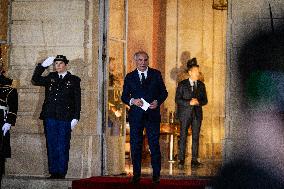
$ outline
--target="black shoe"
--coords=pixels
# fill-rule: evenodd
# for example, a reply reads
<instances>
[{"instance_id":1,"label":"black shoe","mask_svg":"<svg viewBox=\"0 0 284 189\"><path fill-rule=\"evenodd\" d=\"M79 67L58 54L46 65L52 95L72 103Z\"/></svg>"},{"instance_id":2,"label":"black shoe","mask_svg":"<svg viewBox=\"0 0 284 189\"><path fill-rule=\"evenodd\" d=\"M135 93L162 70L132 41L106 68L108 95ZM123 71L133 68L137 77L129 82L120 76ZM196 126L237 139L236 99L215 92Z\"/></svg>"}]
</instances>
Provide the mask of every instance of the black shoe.
<instances>
[{"instance_id":1,"label":"black shoe","mask_svg":"<svg viewBox=\"0 0 284 189\"><path fill-rule=\"evenodd\" d=\"M65 179L65 174L58 174L56 179Z\"/></svg>"},{"instance_id":2,"label":"black shoe","mask_svg":"<svg viewBox=\"0 0 284 189\"><path fill-rule=\"evenodd\" d=\"M50 178L49 176L48 179L65 179L65 174L51 174Z\"/></svg>"},{"instance_id":3,"label":"black shoe","mask_svg":"<svg viewBox=\"0 0 284 189\"><path fill-rule=\"evenodd\" d=\"M161 183L160 182L160 176L153 176L152 179L152 183L155 184Z\"/></svg>"},{"instance_id":4,"label":"black shoe","mask_svg":"<svg viewBox=\"0 0 284 189\"><path fill-rule=\"evenodd\" d=\"M132 184L136 184L140 182L140 176L139 175L135 175L131 178L130 183Z\"/></svg>"},{"instance_id":5,"label":"black shoe","mask_svg":"<svg viewBox=\"0 0 284 189\"><path fill-rule=\"evenodd\" d=\"M178 166L179 169L183 169L184 167L184 160L180 160Z\"/></svg>"},{"instance_id":6,"label":"black shoe","mask_svg":"<svg viewBox=\"0 0 284 189\"><path fill-rule=\"evenodd\" d=\"M202 165L202 163L201 163L196 160L192 160L191 163L191 167L198 167Z\"/></svg>"},{"instance_id":7,"label":"black shoe","mask_svg":"<svg viewBox=\"0 0 284 189\"><path fill-rule=\"evenodd\" d=\"M46 179L56 179L57 178L57 174L52 174Z\"/></svg>"}]
</instances>

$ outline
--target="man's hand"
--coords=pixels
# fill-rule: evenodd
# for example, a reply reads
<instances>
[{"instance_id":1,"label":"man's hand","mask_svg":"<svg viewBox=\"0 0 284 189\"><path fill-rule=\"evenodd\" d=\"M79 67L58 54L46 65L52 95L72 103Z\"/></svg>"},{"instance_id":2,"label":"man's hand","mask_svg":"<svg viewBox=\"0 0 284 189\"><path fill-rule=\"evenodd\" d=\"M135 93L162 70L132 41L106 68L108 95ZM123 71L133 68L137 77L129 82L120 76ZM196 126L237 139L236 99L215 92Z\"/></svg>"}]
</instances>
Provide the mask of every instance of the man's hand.
<instances>
[{"instance_id":1,"label":"man's hand","mask_svg":"<svg viewBox=\"0 0 284 189\"><path fill-rule=\"evenodd\" d=\"M150 104L149 108L152 109L156 109L158 105L158 101L156 100L155 100L151 103Z\"/></svg>"},{"instance_id":2,"label":"man's hand","mask_svg":"<svg viewBox=\"0 0 284 189\"><path fill-rule=\"evenodd\" d=\"M4 137L6 133L10 130L11 124L7 123L5 123L2 128L3 134Z\"/></svg>"},{"instance_id":3,"label":"man's hand","mask_svg":"<svg viewBox=\"0 0 284 189\"><path fill-rule=\"evenodd\" d=\"M47 57L49 58L45 59L41 65L44 67L49 67L52 63L53 65L53 62L55 58L56 57Z\"/></svg>"},{"instance_id":4,"label":"man's hand","mask_svg":"<svg viewBox=\"0 0 284 189\"><path fill-rule=\"evenodd\" d=\"M73 119L71 122L71 130L73 130L77 124L78 122L78 120L77 119Z\"/></svg>"},{"instance_id":5,"label":"man's hand","mask_svg":"<svg viewBox=\"0 0 284 189\"><path fill-rule=\"evenodd\" d=\"M132 101L132 105L133 104L139 107L143 106L143 101L140 99L133 99Z\"/></svg>"},{"instance_id":6,"label":"man's hand","mask_svg":"<svg viewBox=\"0 0 284 189\"><path fill-rule=\"evenodd\" d=\"M199 102L197 98L193 98L189 101L189 105L194 106L200 105L199 104Z\"/></svg>"}]
</instances>

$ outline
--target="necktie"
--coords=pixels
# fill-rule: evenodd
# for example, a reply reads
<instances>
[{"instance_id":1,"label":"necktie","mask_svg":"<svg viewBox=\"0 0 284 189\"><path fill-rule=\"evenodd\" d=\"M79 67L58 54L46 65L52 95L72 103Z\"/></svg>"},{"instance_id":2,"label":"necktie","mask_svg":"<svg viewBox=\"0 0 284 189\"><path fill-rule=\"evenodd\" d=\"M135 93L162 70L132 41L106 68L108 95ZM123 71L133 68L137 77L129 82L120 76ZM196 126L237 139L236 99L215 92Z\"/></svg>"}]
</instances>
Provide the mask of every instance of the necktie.
<instances>
[{"instance_id":1,"label":"necktie","mask_svg":"<svg viewBox=\"0 0 284 189\"><path fill-rule=\"evenodd\" d=\"M193 98L197 98L197 81L194 81L193 84ZM198 117L196 110L196 106L193 106L193 113L192 111L193 115L192 115L194 119L197 119L197 115Z\"/></svg>"},{"instance_id":2,"label":"necktie","mask_svg":"<svg viewBox=\"0 0 284 189\"><path fill-rule=\"evenodd\" d=\"M142 85L145 84L145 77L144 73L141 73L141 83Z\"/></svg>"},{"instance_id":3,"label":"necktie","mask_svg":"<svg viewBox=\"0 0 284 189\"><path fill-rule=\"evenodd\" d=\"M197 81L194 81L194 89L196 92L197 88Z\"/></svg>"},{"instance_id":4,"label":"necktie","mask_svg":"<svg viewBox=\"0 0 284 189\"><path fill-rule=\"evenodd\" d=\"M60 74L59 77L62 81L63 77L62 74L61 76Z\"/></svg>"},{"instance_id":5,"label":"necktie","mask_svg":"<svg viewBox=\"0 0 284 189\"><path fill-rule=\"evenodd\" d=\"M196 95L197 91L197 82L195 80L193 83L193 95L196 99L197 93Z\"/></svg>"}]
</instances>

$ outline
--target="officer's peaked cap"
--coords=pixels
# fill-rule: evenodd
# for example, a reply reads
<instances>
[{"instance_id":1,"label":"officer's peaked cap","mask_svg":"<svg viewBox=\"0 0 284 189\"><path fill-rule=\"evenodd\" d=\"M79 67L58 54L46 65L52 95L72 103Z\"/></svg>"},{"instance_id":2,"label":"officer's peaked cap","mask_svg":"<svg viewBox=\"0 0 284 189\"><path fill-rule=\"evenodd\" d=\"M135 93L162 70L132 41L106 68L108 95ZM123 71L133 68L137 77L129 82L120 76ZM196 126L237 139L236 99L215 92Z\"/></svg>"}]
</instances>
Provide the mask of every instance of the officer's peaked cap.
<instances>
[{"instance_id":1,"label":"officer's peaked cap","mask_svg":"<svg viewBox=\"0 0 284 189\"><path fill-rule=\"evenodd\" d=\"M65 57L67 56L61 55L57 55L55 59L54 58L54 62L57 61L62 61L66 64L68 64L69 60Z\"/></svg>"}]
</instances>

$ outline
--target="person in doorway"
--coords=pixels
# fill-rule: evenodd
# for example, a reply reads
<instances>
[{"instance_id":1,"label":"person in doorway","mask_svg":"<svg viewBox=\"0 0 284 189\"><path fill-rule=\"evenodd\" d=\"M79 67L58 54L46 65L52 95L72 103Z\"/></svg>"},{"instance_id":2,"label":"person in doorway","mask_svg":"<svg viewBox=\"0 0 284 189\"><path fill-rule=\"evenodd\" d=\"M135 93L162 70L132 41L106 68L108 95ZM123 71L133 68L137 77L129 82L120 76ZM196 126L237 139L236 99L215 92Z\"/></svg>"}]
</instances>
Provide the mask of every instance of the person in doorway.
<instances>
[{"instance_id":1,"label":"person in doorway","mask_svg":"<svg viewBox=\"0 0 284 189\"><path fill-rule=\"evenodd\" d=\"M13 80L8 78L3 75L4 72L3 67L3 63L1 59L0 60L0 122L1 126L0 139L0 187L1 189L1 185L2 177L5 171L5 164L6 158L10 158L11 156L10 136L10 132L9 131L12 125L13 126L14 126L16 121L18 108L18 96L17 89L12 86L12 84Z\"/></svg>"},{"instance_id":2,"label":"person in doorway","mask_svg":"<svg viewBox=\"0 0 284 189\"><path fill-rule=\"evenodd\" d=\"M40 119L43 119L46 140L48 160L48 166L51 179L64 179L67 173L68 167L71 132L75 127L80 119L81 101L81 97L80 78L67 71L67 66L69 61L64 55L57 55L56 58L52 57L47 58L44 62L37 65L32 77L32 84L45 87L45 99L42 108ZM43 72L54 63L56 71L50 73L46 76L42 76Z\"/></svg>"},{"instance_id":3,"label":"person in doorway","mask_svg":"<svg viewBox=\"0 0 284 189\"><path fill-rule=\"evenodd\" d=\"M143 51L139 51L134 54L134 60L136 64L136 69L126 75L124 82L122 95L121 98L124 103L130 106L129 114L128 116L130 127L130 135L131 155L133 167L133 176L130 183L137 183L140 181L141 173L141 158L142 154L143 132L145 127L151 153L151 163L153 170L153 175L152 179L153 183L159 183L160 179L161 161L161 155L159 143L160 129L160 123L161 119L160 112L160 105L166 100L168 93L162 78L160 71L149 67L149 57L147 53Z\"/></svg>"},{"instance_id":4,"label":"person in doorway","mask_svg":"<svg viewBox=\"0 0 284 189\"><path fill-rule=\"evenodd\" d=\"M185 158L186 144L188 133L188 129L191 125L192 133L192 153L191 166L194 168L202 164L197 160L198 156L199 140L199 135L202 121L203 117L202 106L206 105L208 101L205 87L204 83L198 80L199 76L199 66L196 61L192 61L190 60L187 65L188 69L189 79L186 79L178 83L178 86L176 92L175 101L177 105L178 117L181 123L180 130L179 155L178 153L179 163L178 168L184 168Z\"/></svg>"},{"instance_id":5,"label":"person in doorway","mask_svg":"<svg viewBox=\"0 0 284 189\"><path fill-rule=\"evenodd\" d=\"M190 59L187 63L187 68L191 65L192 65L196 64L197 66L197 59L195 58ZM203 73L200 71L199 72L198 80L204 83L204 79L205 81Z\"/></svg>"}]
</instances>

